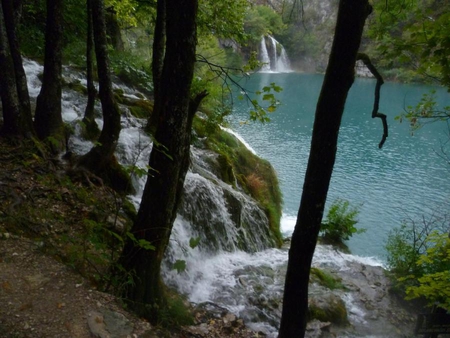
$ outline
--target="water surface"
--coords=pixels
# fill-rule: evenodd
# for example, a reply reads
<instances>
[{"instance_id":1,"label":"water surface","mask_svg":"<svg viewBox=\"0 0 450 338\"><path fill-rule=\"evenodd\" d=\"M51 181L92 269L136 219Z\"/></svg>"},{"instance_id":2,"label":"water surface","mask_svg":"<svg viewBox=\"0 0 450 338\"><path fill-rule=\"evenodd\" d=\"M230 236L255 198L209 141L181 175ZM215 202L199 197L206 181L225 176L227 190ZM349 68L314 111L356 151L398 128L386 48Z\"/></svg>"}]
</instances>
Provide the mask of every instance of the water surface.
<instances>
[{"instance_id":1,"label":"water surface","mask_svg":"<svg viewBox=\"0 0 450 338\"><path fill-rule=\"evenodd\" d=\"M441 147L449 139L446 123L437 123L428 125L412 135L408 124L394 121L394 117L402 113L407 106L416 104L424 93L430 90L431 86L385 83L382 87L381 94L380 111L388 115L389 136L382 150L378 149L382 134L381 119L371 119L375 79L356 79L349 94L340 131L337 157L329 192L328 204L338 198L345 199L355 206L360 206L359 226L367 229L366 233L358 235L348 242L352 252L359 255L383 257L385 242L390 229L398 226L408 217L416 218L447 209L450 187L448 163L442 158ZM271 115L271 122L264 125L256 124L242 125L238 123L247 119L249 107L245 101L235 102L235 113L231 119L232 126L258 154L272 163L278 174L284 198L284 227L287 232L293 227L300 200L309 151L315 109L323 79L322 75L288 73L284 74L254 74L246 81L241 83L250 93L274 82L285 89L277 96L282 102L277 111ZM450 104L450 95L443 89L437 88L437 96L440 107Z\"/></svg>"}]
</instances>

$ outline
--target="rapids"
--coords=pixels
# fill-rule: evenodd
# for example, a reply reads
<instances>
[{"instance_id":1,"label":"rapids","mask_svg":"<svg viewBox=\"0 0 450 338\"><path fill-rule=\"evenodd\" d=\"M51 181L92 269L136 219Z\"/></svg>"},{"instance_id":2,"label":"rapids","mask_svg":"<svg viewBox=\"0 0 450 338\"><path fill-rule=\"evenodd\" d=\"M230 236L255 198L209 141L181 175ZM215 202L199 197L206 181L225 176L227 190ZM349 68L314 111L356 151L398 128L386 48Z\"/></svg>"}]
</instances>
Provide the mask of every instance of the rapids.
<instances>
[{"instance_id":1,"label":"rapids","mask_svg":"<svg viewBox=\"0 0 450 338\"><path fill-rule=\"evenodd\" d=\"M276 337L279 320L288 248L272 249L274 243L267 239L267 218L251 198L218 179L205 159L209 156L215 156L211 152L191 147L191 156L193 164L185 180L183 202L174 226L169 248L165 258L163 275L165 282L187 296L192 303L213 302L243 318L249 327L263 332L270 337ZM142 130L145 121L134 118L125 110L121 118L122 128L116 155L123 165L136 165L145 169L151 148L151 141ZM319 245L314 258L314 266L327 268L341 274L369 267L379 268L383 263L375 259L343 254L330 247ZM82 118L87 98L75 91L65 88L62 103L64 121L77 126L76 122ZM359 328L367 324L368 316L373 316L361 303L354 300L361 296L356 289L347 292L339 291L349 312L350 328ZM25 60L24 64L28 78L30 95L34 101L41 86L38 76L42 71L42 66L33 61ZM93 144L75 136L71 141L72 150L80 154L87 152ZM240 205L240 219L251 225L245 229L235 220L229 209L230 197ZM134 182L137 193L129 198L138 206L146 178L135 177ZM65 67L63 76L69 80L85 84L84 75ZM171 268L174 261L180 259L186 260L186 271L179 273ZM295 220L291 217L283 217L282 222L283 231L289 233ZM129 97L135 97L136 90L123 85L115 84L115 88L121 88ZM341 336L354 337L367 336L365 332L360 335L347 328L343 331ZM195 248L190 247L189 239L201 237L201 243ZM98 125L102 126L101 118L97 118Z\"/></svg>"}]
</instances>

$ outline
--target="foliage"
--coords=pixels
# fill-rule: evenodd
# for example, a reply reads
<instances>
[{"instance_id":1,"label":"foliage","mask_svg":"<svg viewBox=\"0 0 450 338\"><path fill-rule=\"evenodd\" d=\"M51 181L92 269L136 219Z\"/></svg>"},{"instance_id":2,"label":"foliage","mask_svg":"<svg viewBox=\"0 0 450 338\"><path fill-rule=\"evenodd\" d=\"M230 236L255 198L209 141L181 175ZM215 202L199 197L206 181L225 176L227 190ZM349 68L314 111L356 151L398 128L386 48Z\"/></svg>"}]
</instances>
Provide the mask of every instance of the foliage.
<instances>
[{"instance_id":1,"label":"foliage","mask_svg":"<svg viewBox=\"0 0 450 338\"><path fill-rule=\"evenodd\" d=\"M448 58L450 51L450 5L448 1L420 1L416 0L404 1L389 1L379 0L374 2L375 14L368 29L368 36L377 42L375 51L378 55L377 63L387 68L398 68L405 67L409 69L413 69L425 79L436 81L450 89L450 65Z\"/></svg>"},{"instance_id":2,"label":"foliage","mask_svg":"<svg viewBox=\"0 0 450 338\"><path fill-rule=\"evenodd\" d=\"M450 311L450 240L446 223L446 217L441 218L433 215L429 220L424 219L422 223L417 223L413 221L404 224L390 233L386 247L388 254L388 264L391 272L397 279L397 288L404 293L407 300L419 298L426 299L428 305L431 306L436 304Z\"/></svg>"},{"instance_id":3,"label":"foliage","mask_svg":"<svg viewBox=\"0 0 450 338\"><path fill-rule=\"evenodd\" d=\"M111 67L114 72L124 83L136 88L145 93L149 93L153 91L153 83L149 65L146 60L138 57L129 52L123 52L111 51L110 53Z\"/></svg>"},{"instance_id":4,"label":"foliage","mask_svg":"<svg viewBox=\"0 0 450 338\"><path fill-rule=\"evenodd\" d=\"M429 306L437 304L450 312L450 239L447 233L442 234L434 230L426 239L426 245L428 248L419 258L416 263L425 273L421 276L410 275L400 280L413 279L418 282L417 285L407 287L406 292L406 300L424 297L426 299Z\"/></svg>"},{"instance_id":5,"label":"foliage","mask_svg":"<svg viewBox=\"0 0 450 338\"><path fill-rule=\"evenodd\" d=\"M424 124L433 122L442 121L448 121L450 117L450 106L447 106L440 108L438 106L435 99L436 90L432 90L428 93L425 93L417 104L416 106L409 106L406 108L406 112L395 118L401 122L405 119L410 122L411 130L413 132L422 127Z\"/></svg>"},{"instance_id":6,"label":"foliage","mask_svg":"<svg viewBox=\"0 0 450 338\"><path fill-rule=\"evenodd\" d=\"M282 87L279 86L274 83L270 83L270 85L264 87L260 90L256 91L254 94L261 98L261 100L267 105L263 105L256 99L249 99L253 109L250 109L249 114L249 121L255 122L256 121L263 123L269 122L270 120L268 114L274 112L277 108L280 102L276 97L274 93L278 93L282 91ZM245 97L249 98L248 94L245 92L237 97L242 101Z\"/></svg>"},{"instance_id":7,"label":"foliage","mask_svg":"<svg viewBox=\"0 0 450 338\"><path fill-rule=\"evenodd\" d=\"M355 234L366 232L365 229L357 229L354 225L358 222L356 218L359 213L359 208L351 207L349 201L338 199L330 206L325 220L321 226L321 231L325 240L336 244L342 243L345 240L347 240Z\"/></svg>"},{"instance_id":8,"label":"foliage","mask_svg":"<svg viewBox=\"0 0 450 338\"><path fill-rule=\"evenodd\" d=\"M262 36L272 35L276 34L280 34L286 29L286 25L283 23L281 15L275 12L274 10L267 6L255 6L250 10L249 10L245 19L245 24L244 28L250 42L256 44L260 41Z\"/></svg>"},{"instance_id":9,"label":"foliage","mask_svg":"<svg viewBox=\"0 0 450 338\"><path fill-rule=\"evenodd\" d=\"M248 6L248 0L224 0L220 1L208 0L200 0L197 20L199 37L212 34L218 38L222 38L233 39L239 41L245 41L245 36L243 26L244 19Z\"/></svg>"}]
</instances>

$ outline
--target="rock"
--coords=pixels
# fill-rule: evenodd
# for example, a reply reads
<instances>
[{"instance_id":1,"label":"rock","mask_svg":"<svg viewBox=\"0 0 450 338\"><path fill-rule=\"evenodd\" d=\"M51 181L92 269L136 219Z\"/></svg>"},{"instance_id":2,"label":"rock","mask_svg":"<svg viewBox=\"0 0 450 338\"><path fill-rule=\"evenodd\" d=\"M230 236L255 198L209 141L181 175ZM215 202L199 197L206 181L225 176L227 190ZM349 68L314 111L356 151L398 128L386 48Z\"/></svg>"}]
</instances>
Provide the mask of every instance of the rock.
<instances>
[{"instance_id":1,"label":"rock","mask_svg":"<svg viewBox=\"0 0 450 338\"><path fill-rule=\"evenodd\" d=\"M226 324L229 323L233 324L237 319L235 315L231 313L227 313L223 318L223 322Z\"/></svg>"},{"instance_id":2,"label":"rock","mask_svg":"<svg viewBox=\"0 0 450 338\"><path fill-rule=\"evenodd\" d=\"M102 307L99 311L93 311L89 313L87 319L89 328L91 332L94 337L103 338L125 338L131 335L133 331L133 327L130 321L122 314Z\"/></svg>"},{"instance_id":3,"label":"rock","mask_svg":"<svg viewBox=\"0 0 450 338\"><path fill-rule=\"evenodd\" d=\"M309 305L309 309L310 319L316 319L322 322L329 322L340 325L347 325L348 323L347 310L344 301L338 296L334 294L325 292L320 295L316 295L310 300Z\"/></svg>"}]
</instances>

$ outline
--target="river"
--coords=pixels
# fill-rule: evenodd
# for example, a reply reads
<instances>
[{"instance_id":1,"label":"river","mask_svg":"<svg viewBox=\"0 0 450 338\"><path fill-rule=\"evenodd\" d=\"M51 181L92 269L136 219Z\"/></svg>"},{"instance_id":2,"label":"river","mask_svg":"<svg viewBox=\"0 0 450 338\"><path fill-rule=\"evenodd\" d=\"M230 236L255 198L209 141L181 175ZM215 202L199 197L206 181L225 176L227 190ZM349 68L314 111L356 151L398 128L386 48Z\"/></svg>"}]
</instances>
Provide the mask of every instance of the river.
<instances>
[{"instance_id":1,"label":"river","mask_svg":"<svg viewBox=\"0 0 450 338\"><path fill-rule=\"evenodd\" d=\"M442 158L441 148L449 139L447 126L444 122L427 125L412 135L408 123L395 121L394 117L402 113L406 107L417 103L423 94L435 89L439 107L450 105L450 96L444 89L421 85L408 85L388 82L384 84L381 91L380 111L388 115L389 136L382 150L377 148L382 135L381 119L371 119L375 80L357 78L351 88L345 110L340 131L337 157L329 192L327 206L337 198L347 200L360 210L357 227L368 229L365 233L356 235L347 243L353 254L364 256L374 256L385 260L385 243L390 230L401 225L404 220L409 218L420 219L424 214L427 219L432 213L448 209L450 186L448 162ZM301 195L303 182L309 151L315 108L323 79L322 75L291 73L258 73L241 82L249 94L273 82L282 87L283 91L276 96L282 102L276 111L270 115L271 122L261 125L239 123L248 119L248 102L235 100L234 113L230 120L231 125L260 156L270 161L277 171L284 198L284 216L281 224L287 236L293 229Z\"/></svg>"}]
</instances>

